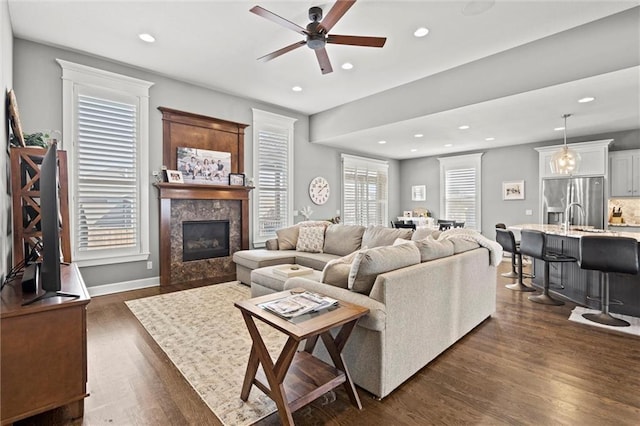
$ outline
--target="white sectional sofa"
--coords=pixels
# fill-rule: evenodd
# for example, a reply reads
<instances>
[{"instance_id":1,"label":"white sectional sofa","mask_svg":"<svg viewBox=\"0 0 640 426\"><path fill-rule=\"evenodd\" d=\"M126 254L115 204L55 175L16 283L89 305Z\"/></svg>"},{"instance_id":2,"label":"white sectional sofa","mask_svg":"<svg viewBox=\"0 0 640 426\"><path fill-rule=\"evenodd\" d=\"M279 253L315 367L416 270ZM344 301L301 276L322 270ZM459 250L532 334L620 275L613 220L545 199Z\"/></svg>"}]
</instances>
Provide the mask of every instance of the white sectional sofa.
<instances>
[{"instance_id":1,"label":"white sectional sofa","mask_svg":"<svg viewBox=\"0 0 640 426\"><path fill-rule=\"evenodd\" d=\"M494 313L496 304L496 268L503 254L500 246L476 233L466 230L452 230L426 238L409 230L392 230L388 228L363 229L361 246L367 245L368 249L360 249L345 258L334 254L299 252L295 250L250 250L233 254L239 270L238 277L244 276L250 282L254 296L276 291L300 287L336 298L368 307L371 312L359 321L343 353L354 383L382 399L445 350ZM279 263L296 263L324 271L308 277L296 277L274 282L251 282L251 268L259 268ZM315 354L326 361L331 361L323 345L317 345ZM415 238L403 245L393 231L409 232L405 239ZM341 280L335 277L347 273L349 278ZM393 242L383 245L374 245L380 241ZM319 282L324 279L334 283Z\"/></svg>"}]
</instances>

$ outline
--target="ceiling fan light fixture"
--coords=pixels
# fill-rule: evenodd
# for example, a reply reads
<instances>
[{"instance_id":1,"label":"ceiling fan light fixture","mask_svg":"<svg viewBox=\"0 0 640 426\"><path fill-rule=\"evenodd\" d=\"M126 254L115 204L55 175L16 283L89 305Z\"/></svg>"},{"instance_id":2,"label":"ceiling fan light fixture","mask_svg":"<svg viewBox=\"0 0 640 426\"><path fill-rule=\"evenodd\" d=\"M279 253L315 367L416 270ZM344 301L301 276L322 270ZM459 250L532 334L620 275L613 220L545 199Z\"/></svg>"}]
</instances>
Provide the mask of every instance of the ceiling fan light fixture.
<instances>
[{"instance_id":1,"label":"ceiling fan light fixture","mask_svg":"<svg viewBox=\"0 0 640 426\"><path fill-rule=\"evenodd\" d=\"M564 145L555 153L553 155L550 160L550 166L552 174L571 175L577 172L579 168L581 160L580 154L576 151L572 149L567 145L566 130L566 119L572 115L570 114L563 114L564 122Z\"/></svg>"}]
</instances>

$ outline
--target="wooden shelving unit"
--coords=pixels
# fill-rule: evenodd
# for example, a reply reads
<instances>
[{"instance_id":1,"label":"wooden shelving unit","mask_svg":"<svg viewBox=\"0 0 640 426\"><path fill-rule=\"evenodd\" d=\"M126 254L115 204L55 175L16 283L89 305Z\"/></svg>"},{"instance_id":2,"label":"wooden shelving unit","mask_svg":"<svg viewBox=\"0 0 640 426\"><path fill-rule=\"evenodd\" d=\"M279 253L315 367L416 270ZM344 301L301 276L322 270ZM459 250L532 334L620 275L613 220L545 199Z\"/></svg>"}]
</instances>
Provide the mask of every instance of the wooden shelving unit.
<instances>
[{"instance_id":1,"label":"wooden shelving unit","mask_svg":"<svg viewBox=\"0 0 640 426\"><path fill-rule=\"evenodd\" d=\"M37 147L13 147L10 152L11 170L11 182L13 209L13 266L20 264L42 240L41 225L40 196L39 186L40 180L40 166L47 150ZM67 157L65 151L57 150L59 174L58 178L60 207L59 212L61 247L63 261L67 263L71 262L71 251L69 231L68 178L67 169Z\"/></svg>"}]
</instances>

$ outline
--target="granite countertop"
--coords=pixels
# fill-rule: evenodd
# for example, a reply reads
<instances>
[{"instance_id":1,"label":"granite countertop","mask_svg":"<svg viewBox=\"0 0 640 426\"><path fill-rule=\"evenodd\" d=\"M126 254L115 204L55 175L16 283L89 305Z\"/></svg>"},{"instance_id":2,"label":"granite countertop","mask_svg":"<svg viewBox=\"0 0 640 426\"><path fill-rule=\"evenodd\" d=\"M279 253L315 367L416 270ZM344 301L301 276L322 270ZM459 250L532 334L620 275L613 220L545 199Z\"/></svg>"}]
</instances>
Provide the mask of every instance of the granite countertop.
<instances>
[{"instance_id":1,"label":"granite countertop","mask_svg":"<svg viewBox=\"0 0 640 426\"><path fill-rule=\"evenodd\" d=\"M640 223L608 223L609 227L640 227Z\"/></svg>"},{"instance_id":2,"label":"granite countertop","mask_svg":"<svg viewBox=\"0 0 640 426\"><path fill-rule=\"evenodd\" d=\"M640 232L611 231L595 229L585 226L572 226L569 232L565 232L559 225L537 224L521 224L519 225L513 225L508 227L508 229L519 231L523 229L529 229L541 231L551 235L558 235L573 238L580 238L583 236L603 236L626 237L633 238L640 242Z\"/></svg>"}]
</instances>

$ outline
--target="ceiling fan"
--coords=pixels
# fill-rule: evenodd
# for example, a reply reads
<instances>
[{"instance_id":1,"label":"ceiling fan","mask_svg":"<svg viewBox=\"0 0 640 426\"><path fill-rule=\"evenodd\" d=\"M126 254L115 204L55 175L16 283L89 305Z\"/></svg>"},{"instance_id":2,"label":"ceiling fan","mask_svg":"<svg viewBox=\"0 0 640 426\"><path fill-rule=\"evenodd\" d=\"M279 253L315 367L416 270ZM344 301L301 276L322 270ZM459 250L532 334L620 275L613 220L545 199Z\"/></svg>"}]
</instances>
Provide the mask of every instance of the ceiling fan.
<instances>
[{"instance_id":1,"label":"ceiling fan","mask_svg":"<svg viewBox=\"0 0 640 426\"><path fill-rule=\"evenodd\" d=\"M331 29L353 5L356 0L337 0L323 20L323 10L319 7L310 7L309 12L309 18L312 22L307 25L306 29L259 6L254 6L250 11L255 14L265 18L305 36L305 40L297 42L259 58L257 60L268 61L304 45L315 51L322 73L327 74L333 71L325 46L328 43L357 46L376 47L380 48L384 46L387 38L381 37L355 36L327 34Z\"/></svg>"}]
</instances>

